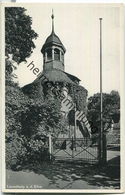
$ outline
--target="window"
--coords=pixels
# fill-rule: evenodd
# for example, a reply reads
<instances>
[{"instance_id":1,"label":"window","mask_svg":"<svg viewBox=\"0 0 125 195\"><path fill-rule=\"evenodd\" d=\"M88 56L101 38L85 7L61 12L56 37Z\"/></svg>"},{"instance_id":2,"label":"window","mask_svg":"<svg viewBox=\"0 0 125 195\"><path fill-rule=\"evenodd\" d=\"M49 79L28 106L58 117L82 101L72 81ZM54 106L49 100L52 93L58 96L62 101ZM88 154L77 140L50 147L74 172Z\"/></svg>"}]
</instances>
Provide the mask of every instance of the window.
<instances>
[{"instance_id":1,"label":"window","mask_svg":"<svg viewBox=\"0 0 125 195\"><path fill-rule=\"evenodd\" d=\"M47 51L47 61L52 60L52 51L53 50L49 49Z\"/></svg>"},{"instance_id":2,"label":"window","mask_svg":"<svg viewBox=\"0 0 125 195\"><path fill-rule=\"evenodd\" d=\"M54 49L54 59L56 60L60 60L60 51L58 49Z\"/></svg>"}]
</instances>

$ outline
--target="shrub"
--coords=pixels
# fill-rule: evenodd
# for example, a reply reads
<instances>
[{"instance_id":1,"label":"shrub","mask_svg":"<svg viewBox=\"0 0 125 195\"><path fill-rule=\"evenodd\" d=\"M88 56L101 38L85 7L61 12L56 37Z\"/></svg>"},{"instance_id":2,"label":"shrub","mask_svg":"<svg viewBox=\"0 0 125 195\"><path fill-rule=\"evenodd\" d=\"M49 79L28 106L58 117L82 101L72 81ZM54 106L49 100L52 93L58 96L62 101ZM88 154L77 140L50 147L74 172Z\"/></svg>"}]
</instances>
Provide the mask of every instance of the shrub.
<instances>
[{"instance_id":1,"label":"shrub","mask_svg":"<svg viewBox=\"0 0 125 195\"><path fill-rule=\"evenodd\" d=\"M18 168L19 166L22 168L26 165L33 164L37 164L42 162L45 160L49 160L48 142L48 138L44 136L42 136L40 137L39 135L31 137L32 138L28 139L24 136L21 136L19 137L16 132L15 134L11 135L11 139L10 140L6 142L6 167L11 169L13 170L17 170L17 166Z\"/></svg>"},{"instance_id":2,"label":"shrub","mask_svg":"<svg viewBox=\"0 0 125 195\"><path fill-rule=\"evenodd\" d=\"M18 133L13 133L15 134L11 135L11 139L10 140L6 142L6 168L16 169L16 166L19 165L23 165L26 161L27 148L25 146L25 137L21 136L20 138L17 134Z\"/></svg>"},{"instance_id":3,"label":"shrub","mask_svg":"<svg viewBox=\"0 0 125 195\"><path fill-rule=\"evenodd\" d=\"M49 160L49 156L48 143L48 139L47 137L43 135L38 135L38 134L34 136L33 136L27 141L26 146L28 152L27 155L28 163L34 163L36 164L41 162L45 160Z\"/></svg>"}]
</instances>

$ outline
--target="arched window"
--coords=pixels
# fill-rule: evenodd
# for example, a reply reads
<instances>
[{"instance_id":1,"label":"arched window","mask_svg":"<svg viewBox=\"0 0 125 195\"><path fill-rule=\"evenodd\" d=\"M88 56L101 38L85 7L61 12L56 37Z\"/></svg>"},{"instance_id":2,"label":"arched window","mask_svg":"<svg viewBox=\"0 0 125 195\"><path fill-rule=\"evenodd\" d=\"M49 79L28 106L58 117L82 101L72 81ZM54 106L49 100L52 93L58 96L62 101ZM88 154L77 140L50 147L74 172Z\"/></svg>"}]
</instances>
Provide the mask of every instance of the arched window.
<instances>
[{"instance_id":1,"label":"arched window","mask_svg":"<svg viewBox=\"0 0 125 195\"><path fill-rule=\"evenodd\" d=\"M53 50L49 49L47 51L47 61L52 60L52 51Z\"/></svg>"},{"instance_id":2,"label":"arched window","mask_svg":"<svg viewBox=\"0 0 125 195\"><path fill-rule=\"evenodd\" d=\"M60 51L58 49L54 49L54 59L56 60L60 60Z\"/></svg>"}]
</instances>

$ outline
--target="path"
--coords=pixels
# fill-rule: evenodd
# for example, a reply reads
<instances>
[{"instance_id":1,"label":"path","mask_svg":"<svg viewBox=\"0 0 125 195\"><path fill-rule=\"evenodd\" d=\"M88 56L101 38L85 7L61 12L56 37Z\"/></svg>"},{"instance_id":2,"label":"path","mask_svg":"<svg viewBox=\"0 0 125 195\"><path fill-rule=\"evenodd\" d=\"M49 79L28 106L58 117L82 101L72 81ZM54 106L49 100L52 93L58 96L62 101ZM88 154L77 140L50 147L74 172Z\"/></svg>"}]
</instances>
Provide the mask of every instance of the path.
<instances>
[{"instance_id":1,"label":"path","mask_svg":"<svg viewBox=\"0 0 125 195\"><path fill-rule=\"evenodd\" d=\"M17 188L27 188L25 187L32 189L36 188L39 189L101 189L118 189L120 184L119 179L119 167L115 167L110 166L104 167L98 167L97 165L79 164L69 163L63 162L65 163L54 162L53 164L49 164L45 163L38 167L34 166L35 167L28 167L24 169L26 170L20 171L15 171L7 170L6 175L7 173L7 180L8 188L14 188L15 185L16 187ZM118 158L118 153L117 151L115 156L113 152L109 151L107 156L113 156L113 159Z\"/></svg>"}]
</instances>

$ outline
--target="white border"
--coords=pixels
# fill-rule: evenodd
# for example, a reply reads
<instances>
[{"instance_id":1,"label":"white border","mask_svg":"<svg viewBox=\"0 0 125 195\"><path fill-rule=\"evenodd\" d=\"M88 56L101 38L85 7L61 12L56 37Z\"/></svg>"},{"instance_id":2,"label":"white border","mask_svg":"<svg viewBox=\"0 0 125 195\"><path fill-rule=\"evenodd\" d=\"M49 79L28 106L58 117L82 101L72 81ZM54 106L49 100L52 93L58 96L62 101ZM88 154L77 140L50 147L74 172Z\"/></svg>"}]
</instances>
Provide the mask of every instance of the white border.
<instances>
[{"instance_id":1,"label":"white border","mask_svg":"<svg viewBox=\"0 0 125 195\"><path fill-rule=\"evenodd\" d=\"M23 192L32 193L51 193L91 193L123 193L125 189L125 182L123 182L123 179L125 175L125 170L124 165L125 159L124 155L121 155L122 156L121 159L121 189L115 189L113 190L107 189L101 190L103 189L92 190L94 189L88 190L90 189L82 190L75 189L71 190L64 190L58 189L60 190L56 190L40 189L42 190L34 189L31 190L27 189L6 189L5 186L6 173L5 172L5 130L4 132L5 126L5 79L5 58L4 60L5 54L5 36L4 27L5 23L4 14L4 7L19 6L26 6L24 5L28 3L2 3L1 9L2 19L1 24L2 22L2 75L1 73L2 79L2 179L2 191L5 192L11 192L15 193L18 192L25 193ZM123 146L123 145L125 138L125 131L123 131L125 126L125 113L124 108L123 106L125 102L124 97L125 97L124 90L124 85L123 85L125 81L124 72L124 52L123 48L124 28L124 16L123 18L124 9L123 4L111 3L102 3L102 2L99 4L96 3L90 4L85 3L85 6L98 6L96 5L105 6L113 6L120 7L121 12L121 42L120 40L121 46L121 58L120 56L121 65L120 63L121 69L121 95L121 122L121 145ZM65 0L58 2L60 1L45 1L41 0L41 2L48 3L46 2L55 3L83 3L83 0L77 0L79 1L73 0L75 1L70 0L70 1ZM122 146L121 153L123 154L124 150L125 149Z\"/></svg>"}]
</instances>

